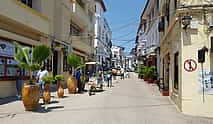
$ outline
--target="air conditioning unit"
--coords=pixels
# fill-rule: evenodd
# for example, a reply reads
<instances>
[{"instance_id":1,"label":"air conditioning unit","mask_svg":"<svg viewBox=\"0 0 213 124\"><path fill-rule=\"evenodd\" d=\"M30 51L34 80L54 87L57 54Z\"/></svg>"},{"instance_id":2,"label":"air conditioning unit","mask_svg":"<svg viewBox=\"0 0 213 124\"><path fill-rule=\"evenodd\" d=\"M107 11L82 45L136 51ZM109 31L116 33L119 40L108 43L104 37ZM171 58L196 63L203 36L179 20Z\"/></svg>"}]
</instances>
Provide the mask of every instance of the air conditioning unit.
<instances>
[{"instance_id":1,"label":"air conditioning unit","mask_svg":"<svg viewBox=\"0 0 213 124\"><path fill-rule=\"evenodd\" d=\"M213 15L211 14L209 14L207 19L208 21L208 27L211 29L213 29L213 16L212 18Z\"/></svg>"},{"instance_id":2,"label":"air conditioning unit","mask_svg":"<svg viewBox=\"0 0 213 124\"><path fill-rule=\"evenodd\" d=\"M213 29L213 20L209 21L208 25L210 29Z\"/></svg>"}]
</instances>

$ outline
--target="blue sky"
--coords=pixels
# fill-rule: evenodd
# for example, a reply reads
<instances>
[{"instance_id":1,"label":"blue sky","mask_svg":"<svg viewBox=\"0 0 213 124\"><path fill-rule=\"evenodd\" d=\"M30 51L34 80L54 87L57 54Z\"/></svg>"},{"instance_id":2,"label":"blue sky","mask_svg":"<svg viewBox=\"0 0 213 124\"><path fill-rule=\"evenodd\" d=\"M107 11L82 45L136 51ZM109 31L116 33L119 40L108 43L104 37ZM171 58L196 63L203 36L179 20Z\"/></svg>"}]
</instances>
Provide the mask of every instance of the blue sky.
<instances>
[{"instance_id":1,"label":"blue sky","mask_svg":"<svg viewBox=\"0 0 213 124\"><path fill-rule=\"evenodd\" d=\"M135 45L135 39L139 21L140 21L140 16L144 7L146 0L104 0L105 3L107 8L107 13L106 11L105 15L111 27L112 31L112 40L114 45L120 45L126 48L126 53L130 53L129 52Z\"/></svg>"}]
</instances>

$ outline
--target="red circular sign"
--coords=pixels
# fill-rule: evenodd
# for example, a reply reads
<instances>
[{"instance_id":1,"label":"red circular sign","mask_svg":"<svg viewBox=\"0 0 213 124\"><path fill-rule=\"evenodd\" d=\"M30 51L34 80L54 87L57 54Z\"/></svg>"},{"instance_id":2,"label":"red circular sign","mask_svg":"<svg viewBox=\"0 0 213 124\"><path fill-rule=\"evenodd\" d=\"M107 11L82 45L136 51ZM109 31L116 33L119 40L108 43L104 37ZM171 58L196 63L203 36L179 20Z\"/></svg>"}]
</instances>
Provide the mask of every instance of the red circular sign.
<instances>
[{"instance_id":1,"label":"red circular sign","mask_svg":"<svg viewBox=\"0 0 213 124\"><path fill-rule=\"evenodd\" d=\"M184 69L188 72L192 72L196 70L197 68L197 64L195 60L191 59L187 59L186 61L185 59L184 65Z\"/></svg>"}]
</instances>

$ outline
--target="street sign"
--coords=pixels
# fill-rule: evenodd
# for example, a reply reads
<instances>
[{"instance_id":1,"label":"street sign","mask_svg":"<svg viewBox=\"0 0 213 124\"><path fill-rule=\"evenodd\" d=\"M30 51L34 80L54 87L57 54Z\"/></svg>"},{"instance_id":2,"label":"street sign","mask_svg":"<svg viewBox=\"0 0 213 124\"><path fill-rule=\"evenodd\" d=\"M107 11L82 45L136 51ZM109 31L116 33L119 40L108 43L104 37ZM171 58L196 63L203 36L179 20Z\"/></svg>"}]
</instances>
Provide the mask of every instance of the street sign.
<instances>
[{"instance_id":1,"label":"street sign","mask_svg":"<svg viewBox=\"0 0 213 124\"><path fill-rule=\"evenodd\" d=\"M197 64L195 60L191 59L187 59L186 61L185 59L184 65L184 69L188 72L192 72L196 70L197 68Z\"/></svg>"}]
</instances>

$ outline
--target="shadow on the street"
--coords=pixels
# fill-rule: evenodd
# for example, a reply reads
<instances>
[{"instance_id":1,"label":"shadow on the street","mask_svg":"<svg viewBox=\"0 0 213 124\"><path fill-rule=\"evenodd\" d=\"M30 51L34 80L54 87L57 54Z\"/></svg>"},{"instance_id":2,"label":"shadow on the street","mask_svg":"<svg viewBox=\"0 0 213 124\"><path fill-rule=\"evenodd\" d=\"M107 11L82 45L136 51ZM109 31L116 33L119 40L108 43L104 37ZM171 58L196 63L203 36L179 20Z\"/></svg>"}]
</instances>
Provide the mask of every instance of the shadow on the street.
<instances>
[{"instance_id":1,"label":"shadow on the street","mask_svg":"<svg viewBox=\"0 0 213 124\"><path fill-rule=\"evenodd\" d=\"M11 102L14 102L18 100L16 96L11 96L13 97L0 98L0 105L7 104Z\"/></svg>"},{"instance_id":2,"label":"shadow on the street","mask_svg":"<svg viewBox=\"0 0 213 124\"><path fill-rule=\"evenodd\" d=\"M61 109L65 107L63 106L54 106L48 107L42 106L40 105L37 109L32 112L39 113L47 113L52 111L56 109Z\"/></svg>"}]
</instances>

